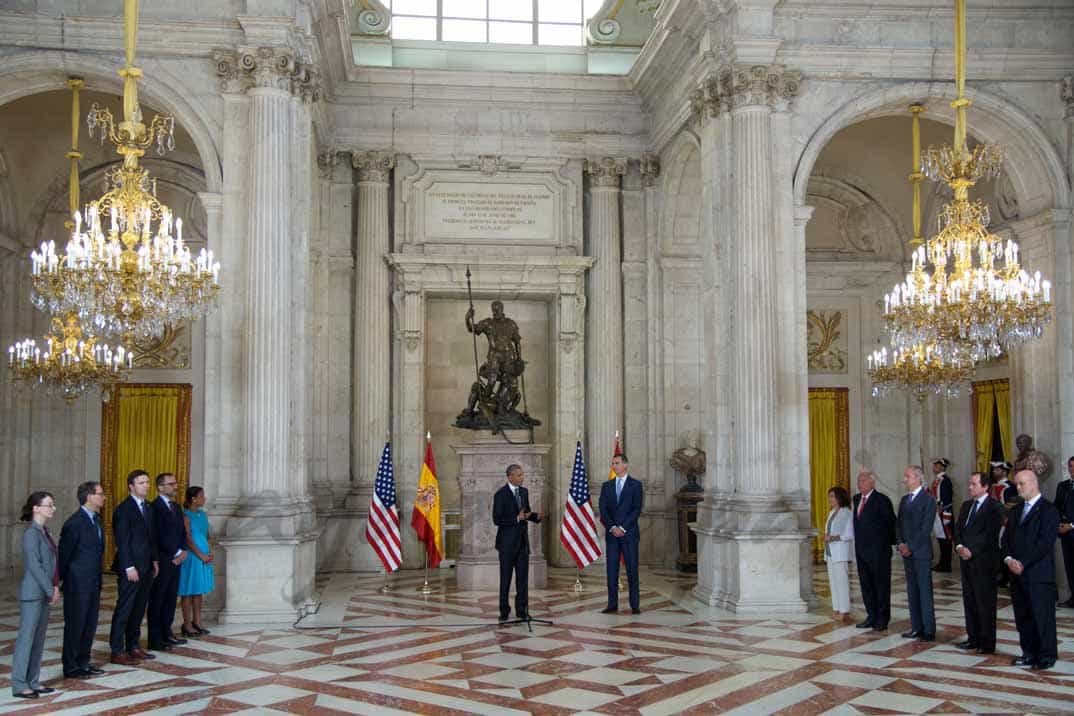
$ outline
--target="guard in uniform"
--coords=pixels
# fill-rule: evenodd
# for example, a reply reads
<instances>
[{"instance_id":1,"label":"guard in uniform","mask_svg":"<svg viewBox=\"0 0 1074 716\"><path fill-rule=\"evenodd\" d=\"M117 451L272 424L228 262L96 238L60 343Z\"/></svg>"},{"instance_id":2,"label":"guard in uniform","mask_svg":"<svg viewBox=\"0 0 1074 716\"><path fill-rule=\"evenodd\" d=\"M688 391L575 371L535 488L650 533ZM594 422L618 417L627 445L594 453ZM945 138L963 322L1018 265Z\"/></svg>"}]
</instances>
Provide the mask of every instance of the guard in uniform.
<instances>
[{"instance_id":1,"label":"guard in uniform","mask_svg":"<svg viewBox=\"0 0 1074 716\"><path fill-rule=\"evenodd\" d=\"M1007 522L1006 514L1009 509L1017 504L1019 499L1016 486L1010 483L1008 479L1012 467L1011 463L1004 461L990 461L993 483L990 489L990 496L1004 506L1004 523L999 536L1002 542ZM999 587L1009 587L1009 570L1001 568L999 578Z\"/></svg>"},{"instance_id":2,"label":"guard in uniform","mask_svg":"<svg viewBox=\"0 0 1074 716\"><path fill-rule=\"evenodd\" d=\"M938 542L940 556L938 564L932 570L936 572L950 573L952 569L952 561L953 490L952 481L945 472L950 463L946 458L939 457L932 461L932 469L934 476L929 491L937 503L938 525L934 532Z\"/></svg>"}]
</instances>

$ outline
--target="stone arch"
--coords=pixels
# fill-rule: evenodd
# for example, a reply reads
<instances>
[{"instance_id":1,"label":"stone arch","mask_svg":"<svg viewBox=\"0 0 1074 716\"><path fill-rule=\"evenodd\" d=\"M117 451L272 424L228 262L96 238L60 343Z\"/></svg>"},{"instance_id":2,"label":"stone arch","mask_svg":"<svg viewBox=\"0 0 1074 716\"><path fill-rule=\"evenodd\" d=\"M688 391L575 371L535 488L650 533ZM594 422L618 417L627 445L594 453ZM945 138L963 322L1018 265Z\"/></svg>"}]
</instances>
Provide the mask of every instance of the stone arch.
<instances>
[{"instance_id":1,"label":"stone arch","mask_svg":"<svg viewBox=\"0 0 1074 716\"><path fill-rule=\"evenodd\" d=\"M697 137L689 131L683 131L671 142L665 154L667 158L663 163L663 192L662 213L659 224L661 240L659 245L663 255L697 255L701 250L701 214L702 210L700 176L701 147ZM682 210L684 201L695 201L697 235L692 246L677 241L683 221L688 221ZM699 179L690 186L686 175L695 168Z\"/></svg>"},{"instance_id":2,"label":"stone arch","mask_svg":"<svg viewBox=\"0 0 1074 716\"><path fill-rule=\"evenodd\" d=\"M48 52L35 51L10 55L0 67L0 106L30 95L57 90L67 91L66 81L71 76L80 76L86 81L85 89L120 94L123 86L117 73L118 65L113 61L75 52L52 51ZM139 94L142 101L172 115L192 139L201 161L207 191L217 193L222 190L222 170L219 149L212 129L202 118L210 113L205 108L197 105L150 70L139 82Z\"/></svg>"},{"instance_id":3,"label":"stone arch","mask_svg":"<svg viewBox=\"0 0 1074 716\"><path fill-rule=\"evenodd\" d=\"M1070 191L1061 160L1042 129L1030 115L1002 97L979 89L966 89L966 95L973 103L968 113L969 131L980 140L1001 144L1005 152L1004 172L1009 176L1024 215L1031 215L1048 208L1061 208L1070 206ZM809 179L816 161L823 149L837 132L848 126L874 117L904 115L908 104L914 101L922 101L926 107L923 117L953 125L954 117L949 103L956 97L954 83L914 82L875 87L845 103L833 113L819 119L801 149L794 176L795 204L804 204Z\"/></svg>"}]
</instances>

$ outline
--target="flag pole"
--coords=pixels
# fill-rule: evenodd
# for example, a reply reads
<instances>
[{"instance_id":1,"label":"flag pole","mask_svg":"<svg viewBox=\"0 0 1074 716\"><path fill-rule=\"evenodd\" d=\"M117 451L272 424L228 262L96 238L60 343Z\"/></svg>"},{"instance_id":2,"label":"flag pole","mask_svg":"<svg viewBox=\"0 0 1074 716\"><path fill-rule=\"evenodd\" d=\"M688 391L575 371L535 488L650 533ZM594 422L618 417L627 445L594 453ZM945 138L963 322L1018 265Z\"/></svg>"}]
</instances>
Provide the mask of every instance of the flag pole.
<instances>
[{"instance_id":1,"label":"flag pole","mask_svg":"<svg viewBox=\"0 0 1074 716\"><path fill-rule=\"evenodd\" d=\"M434 593L437 589L429 584L428 575L428 555L427 552L425 556L424 577L424 581L422 585L416 589L418 592L426 595Z\"/></svg>"},{"instance_id":2,"label":"flag pole","mask_svg":"<svg viewBox=\"0 0 1074 716\"><path fill-rule=\"evenodd\" d=\"M577 575L576 580L573 586L573 591L576 593L580 593L585 591L584 588L581 577L582 577L582 572L580 568L577 571Z\"/></svg>"},{"instance_id":3,"label":"flag pole","mask_svg":"<svg viewBox=\"0 0 1074 716\"><path fill-rule=\"evenodd\" d=\"M390 573L385 567L384 574L384 583L378 590L379 593L389 593L394 591L389 579Z\"/></svg>"}]
</instances>

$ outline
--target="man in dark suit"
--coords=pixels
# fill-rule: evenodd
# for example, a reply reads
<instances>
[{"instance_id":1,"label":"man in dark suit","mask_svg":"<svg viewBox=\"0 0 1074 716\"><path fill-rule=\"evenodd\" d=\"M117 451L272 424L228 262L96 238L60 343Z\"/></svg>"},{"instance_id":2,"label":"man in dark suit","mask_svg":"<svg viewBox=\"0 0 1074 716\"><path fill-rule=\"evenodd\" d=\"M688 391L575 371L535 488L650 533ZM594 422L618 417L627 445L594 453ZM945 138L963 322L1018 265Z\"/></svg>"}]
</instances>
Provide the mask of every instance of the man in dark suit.
<instances>
[{"instance_id":1,"label":"man in dark suit","mask_svg":"<svg viewBox=\"0 0 1074 716\"><path fill-rule=\"evenodd\" d=\"M173 645L187 644L187 640L175 637L172 629L178 593L180 566L187 556L185 523L179 504L174 500L177 487L176 477L169 473L161 473L156 479L158 497L150 503L153 519L155 557L159 565L159 573L153 580L149 595L147 616L149 648L153 650L170 650Z\"/></svg>"},{"instance_id":2,"label":"man in dark suit","mask_svg":"<svg viewBox=\"0 0 1074 716\"><path fill-rule=\"evenodd\" d=\"M897 522L898 540L897 548L903 559L907 585L908 602L912 628L901 636L925 641L934 641L936 631L931 573L932 547L932 533L937 513L937 502L923 486L924 472L920 466L910 465L904 471L904 481L908 494L903 497L900 503Z\"/></svg>"},{"instance_id":3,"label":"man in dark suit","mask_svg":"<svg viewBox=\"0 0 1074 716\"><path fill-rule=\"evenodd\" d=\"M1013 665L1043 670L1052 668L1057 658L1056 607L1057 593L1055 575L1054 546L1060 522L1059 511L1041 495L1037 476L1029 469L1016 472L1015 482L1024 506L1011 510L1003 540L1004 562L1012 575L1011 582L1012 604L1022 652L1021 656L1013 661Z\"/></svg>"},{"instance_id":4,"label":"man in dark suit","mask_svg":"<svg viewBox=\"0 0 1074 716\"><path fill-rule=\"evenodd\" d=\"M890 498L876 490L876 475L868 470L860 472L856 480L859 491L853 499L855 555L862 595L867 614L866 619L858 624L857 628L871 628L876 631L886 631L890 620L891 548L895 541L895 515Z\"/></svg>"},{"instance_id":5,"label":"man in dark suit","mask_svg":"<svg viewBox=\"0 0 1074 716\"><path fill-rule=\"evenodd\" d=\"M61 530L58 548L59 578L63 595L64 627L62 657L64 678L82 678L105 673L90 662L92 646L98 623L102 574L102 561L104 550L104 537L99 514L105 502L105 494L99 482L89 481L78 485L77 496L80 506L65 522Z\"/></svg>"},{"instance_id":6,"label":"man in dark suit","mask_svg":"<svg viewBox=\"0 0 1074 716\"><path fill-rule=\"evenodd\" d=\"M615 479L605 481L600 493L599 508L601 519L606 529L606 548L605 552L608 598L608 605L601 613L613 613L618 611L618 582L620 555L622 555L628 578L630 606L633 614L640 614L639 556L638 551L640 538L638 522L643 506L643 491L641 483L628 474L629 464L625 454L618 454L612 458L612 469L615 474Z\"/></svg>"},{"instance_id":7,"label":"man in dark suit","mask_svg":"<svg viewBox=\"0 0 1074 716\"><path fill-rule=\"evenodd\" d=\"M1074 608L1074 479L1074 457L1070 457L1067 462L1068 475L1057 485L1054 505L1058 509L1060 516L1059 537L1062 549L1063 561L1068 587L1071 591L1071 596L1065 601L1058 605L1067 608Z\"/></svg>"},{"instance_id":8,"label":"man in dark suit","mask_svg":"<svg viewBox=\"0 0 1074 716\"><path fill-rule=\"evenodd\" d=\"M957 554L961 561L961 579L967 639L955 646L968 650L976 649L980 654L991 654L995 652L996 635L997 585L996 576L1001 567L1002 554L999 547L999 534L1006 515L1003 506L989 495L991 484L988 473L975 472L971 475L968 485L969 498L962 504L954 531Z\"/></svg>"},{"instance_id":9,"label":"man in dark suit","mask_svg":"<svg viewBox=\"0 0 1074 716\"><path fill-rule=\"evenodd\" d=\"M137 469L129 473L127 480L130 496L119 504L113 512L113 526L116 552L112 567L118 579L118 593L110 631L111 663L135 667L142 660L151 660L157 657L140 648L140 625L144 615L152 582L158 571L158 564L154 549L152 514L146 500L149 488L149 474L143 470Z\"/></svg>"},{"instance_id":10,"label":"man in dark suit","mask_svg":"<svg viewBox=\"0 0 1074 716\"><path fill-rule=\"evenodd\" d=\"M952 569L951 553L952 549L953 485L945 470L951 465L947 458L935 458L932 464L932 471L935 476L928 490L938 504L938 513L941 520L942 536L937 533L937 541L940 553L940 557L934 571L944 573L950 573Z\"/></svg>"},{"instance_id":11,"label":"man in dark suit","mask_svg":"<svg viewBox=\"0 0 1074 716\"><path fill-rule=\"evenodd\" d=\"M506 621L509 614L509 591L513 573L516 586L515 611L517 619L528 620L528 577L530 550L528 534L529 522L539 523L543 516L542 512L531 510L527 488L522 486L524 479L523 467L513 463L506 470L508 482L493 495L493 520L497 528L495 546L499 554L500 571L499 592L499 621Z\"/></svg>"}]
</instances>

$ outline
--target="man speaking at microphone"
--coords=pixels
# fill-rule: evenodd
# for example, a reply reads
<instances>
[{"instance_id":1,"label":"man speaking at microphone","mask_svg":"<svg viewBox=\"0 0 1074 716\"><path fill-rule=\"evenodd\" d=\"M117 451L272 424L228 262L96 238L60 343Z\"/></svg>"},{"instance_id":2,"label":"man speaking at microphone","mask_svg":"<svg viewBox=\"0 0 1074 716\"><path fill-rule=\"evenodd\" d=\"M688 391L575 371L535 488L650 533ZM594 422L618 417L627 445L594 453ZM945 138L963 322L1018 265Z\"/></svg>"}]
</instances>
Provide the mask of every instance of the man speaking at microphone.
<instances>
[{"instance_id":1,"label":"man speaking at microphone","mask_svg":"<svg viewBox=\"0 0 1074 716\"><path fill-rule=\"evenodd\" d=\"M514 572L516 585L515 614L517 619L528 620L528 574L530 550L528 534L528 522L539 523L543 516L543 512L531 510L527 488L523 487L524 475L522 467L517 464L511 464L506 468L507 483L495 493L493 501L493 520L498 529L495 542L495 546L499 554L500 571L499 592L499 622L507 621L509 614L509 594L511 579Z\"/></svg>"}]
</instances>

